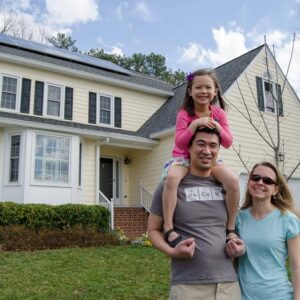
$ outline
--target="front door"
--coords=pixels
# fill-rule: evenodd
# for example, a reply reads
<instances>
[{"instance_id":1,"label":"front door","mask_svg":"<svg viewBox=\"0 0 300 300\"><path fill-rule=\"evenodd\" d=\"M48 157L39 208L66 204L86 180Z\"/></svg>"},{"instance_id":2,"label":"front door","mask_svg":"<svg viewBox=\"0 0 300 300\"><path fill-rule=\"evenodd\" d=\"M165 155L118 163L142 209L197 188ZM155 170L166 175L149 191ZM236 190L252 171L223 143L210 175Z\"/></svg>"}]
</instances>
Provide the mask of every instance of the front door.
<instances>
[{"instance_id":1,"label":"front door","mask_svg":"<svg viewBox=\"0 0 300 300\"><path fill-rule=\"evenodd\" d=\"M110 158L106 158L102 157L101 159L100 157L100 169L99 167L100 174L99 179L100 177L100 189L103 194L110 200L113 198L115 206L120 206L121 204L120 193L120 161L116 159Z\"/></svg>"}]
</instances>

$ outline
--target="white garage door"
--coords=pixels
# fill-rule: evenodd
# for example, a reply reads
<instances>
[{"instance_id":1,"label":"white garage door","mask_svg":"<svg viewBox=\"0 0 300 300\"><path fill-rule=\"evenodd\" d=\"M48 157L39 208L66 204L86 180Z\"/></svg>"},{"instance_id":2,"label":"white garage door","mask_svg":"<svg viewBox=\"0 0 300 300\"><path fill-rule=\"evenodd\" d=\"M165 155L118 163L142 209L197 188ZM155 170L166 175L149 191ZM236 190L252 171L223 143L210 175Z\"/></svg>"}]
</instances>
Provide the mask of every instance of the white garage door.
<instances>
[{"instance_id":1,"label":"white garage door","mask_svg":"<svg viewBox=\"0 0 300 300\"><path fill-rule=\"evenodd\" d=\"M300 178L292 178L288 181L288 185L292 194L297 208L300 209ZM246 173L242 173L239 178L240 184L240 195L241 195L240 199L240 204L242 204L245 194L246 190L246 187L248 179L248 174Z\"/></svg>"}]
</instances>

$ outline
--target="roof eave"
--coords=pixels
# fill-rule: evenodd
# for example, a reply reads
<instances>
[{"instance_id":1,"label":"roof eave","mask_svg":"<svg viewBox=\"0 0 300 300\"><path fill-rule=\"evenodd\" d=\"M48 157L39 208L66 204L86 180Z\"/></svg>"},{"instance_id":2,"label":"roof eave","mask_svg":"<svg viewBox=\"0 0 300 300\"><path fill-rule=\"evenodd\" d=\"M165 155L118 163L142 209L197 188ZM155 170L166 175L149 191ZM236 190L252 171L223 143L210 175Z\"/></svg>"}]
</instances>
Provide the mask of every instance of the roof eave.
<instances>
[{"instance_id":1,"label":"roof eave","mask_svg":"<svg viewBox=\"0 0 300 300\"><path fill-rule=\"evenodd\" d=\"M0 52L0 60L16 64L27 66L34 67L45 70L55 72L80 78L102 82L117 86L148 93L161 96L174 96L174 92L141 85L133 83L96 74L68 68L64 66L60 66L27 58L25 59L21 57Z\"/></svg>"}]
</instances>

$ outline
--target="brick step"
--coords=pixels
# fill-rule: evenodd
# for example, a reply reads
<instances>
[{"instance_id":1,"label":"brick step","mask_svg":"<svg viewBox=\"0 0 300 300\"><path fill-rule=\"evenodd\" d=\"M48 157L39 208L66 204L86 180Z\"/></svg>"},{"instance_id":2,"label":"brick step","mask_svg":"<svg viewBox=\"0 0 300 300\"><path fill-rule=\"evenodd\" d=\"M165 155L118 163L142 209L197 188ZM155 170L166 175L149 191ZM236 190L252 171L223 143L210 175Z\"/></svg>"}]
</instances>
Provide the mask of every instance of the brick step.
<instances>
[{"instance_id":1,"label":"brick step","mask_svg":"<svg viewBox=\"0 0 300 300\"><path fill-rule=\"evenodd\" d=\"M128 238L133 239L139 237L146 232L147 228L147 223L149 214L145 210L144 208L136 207L118 207L114 208L114 222L115 228L119 227L123 230Z\"/></svg>"}]
</instances>

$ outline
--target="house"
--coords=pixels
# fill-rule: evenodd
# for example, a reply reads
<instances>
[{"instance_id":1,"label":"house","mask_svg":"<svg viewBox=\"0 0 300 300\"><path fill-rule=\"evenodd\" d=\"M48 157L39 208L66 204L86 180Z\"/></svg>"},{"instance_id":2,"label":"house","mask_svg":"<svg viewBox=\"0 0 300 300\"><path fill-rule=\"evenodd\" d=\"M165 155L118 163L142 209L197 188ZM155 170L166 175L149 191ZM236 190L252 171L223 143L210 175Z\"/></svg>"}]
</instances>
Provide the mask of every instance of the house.
<instances>
[{"instance_id":1,"label":"house","mask_svg":"<svg viewBox=\"0 0 300 300\"><path fill-rule=\"evenodd\" d=\"M152 193L158 183L163 162L170 157L173 141L176 113L182 102L186 88L185 84L174 88L169 84L150 76L127 70L109 62L9 36L0 35L0 164L1 187L0 201L12 201L20 203L44 203L56 205L66 203L101 204L110 208L115 226L121 226L131 238L145 231L147 214L144 209L149 207ZM245 111L242 99L249 103L252 112L256 107L252 94L258 95L268 127L272 135L276 134L274 123L274 105L269 100L270 89L282 92L281 138L284 142L284 159L282 163L285 173L289 174L300 159L300 134L292 129L300 127L300 101L288 82L282 90L284 77L268 48L261 46L215 69L224 94L229 103L228 113L235 139L234 146L240 147L242 155L249 166L258 161L270 158L270 149L236 108ZM233 149L221 149L221 158L240 176L242 188L244 188L247 176L246 170ZM300 167L294 173L290 183L296 197L300 202ZM266 53L269 59L269 68L265 63ZM256 113L253 120L260 122Z\"/></svg>"}]
</instances>

